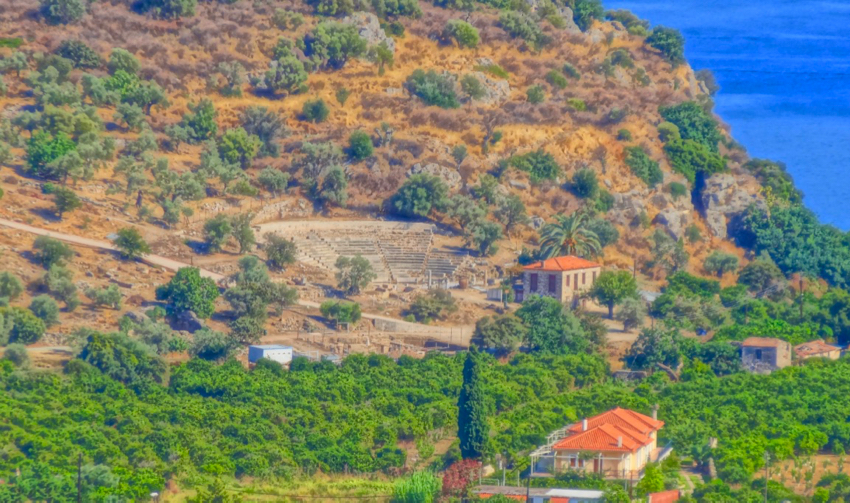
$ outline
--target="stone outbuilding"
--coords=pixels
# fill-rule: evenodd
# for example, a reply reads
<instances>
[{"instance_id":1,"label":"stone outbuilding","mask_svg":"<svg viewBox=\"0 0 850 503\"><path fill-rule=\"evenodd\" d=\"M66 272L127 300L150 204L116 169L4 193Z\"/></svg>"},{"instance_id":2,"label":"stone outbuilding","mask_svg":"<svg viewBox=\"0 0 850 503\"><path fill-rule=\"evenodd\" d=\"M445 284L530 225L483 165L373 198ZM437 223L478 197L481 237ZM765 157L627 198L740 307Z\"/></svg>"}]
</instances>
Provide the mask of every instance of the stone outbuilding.
<instances>
[{"instance_id":1,"label":"stone outbuilding","mask_svg":"<svg viewBox=\"0 0 850 503\"><path fill-rule=\"evenodd\" d=\"M515 298L517 302L521 302L533 295L552 297L563 303L572 302L580 294L590 289L601 272L601 265L579 257L571 256L562 256L548 259L525 266L523 272L523 281L521 287L515 289Z\"/></svg>"},{"instance_id":2,"label":"stone outbuilding","mask_svg":"<svg viewBox=\"0 0 850 503\"><path fill-rule=\"evenodd\" d=\"M841 354L841 348L826 343L822 340L814 340L798 345L794 347L794 352L797 358L801 360L812 358L824 358L832 360L838 360Z\"/></svg>"},{"instance_id":3,"label":"stone outbuilding","mask_svg":"<svg viewBox=\"0 0 850 503\"><path fill-rule=\"evenodd\" d=\"M743 367L750 372L767 374L771 372L791 365L791 347L789 342L774 338L751 337L744 340L741 344L741 355Z\"/></svg>"}]
</instances>

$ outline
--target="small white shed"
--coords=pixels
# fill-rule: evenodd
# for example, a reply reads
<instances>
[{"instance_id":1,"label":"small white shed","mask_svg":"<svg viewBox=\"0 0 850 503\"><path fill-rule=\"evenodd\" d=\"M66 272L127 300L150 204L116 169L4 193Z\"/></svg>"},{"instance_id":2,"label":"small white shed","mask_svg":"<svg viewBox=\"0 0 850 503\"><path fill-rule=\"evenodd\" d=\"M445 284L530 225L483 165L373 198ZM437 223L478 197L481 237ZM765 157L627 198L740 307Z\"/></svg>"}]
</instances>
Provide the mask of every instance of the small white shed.
<instances>
[{"instance_id":1,"label":"small white shed","mask_svg":"<svg viewBox=\"0 0 850 503\"><path fill-rule=\"evenodd\" d=\"M289 364L293 358L293 349L291 346L275 345L250 345L248 355L250 363L256 363L259 359L264 358L283 364Z\"/></svg>"}]
</instances>

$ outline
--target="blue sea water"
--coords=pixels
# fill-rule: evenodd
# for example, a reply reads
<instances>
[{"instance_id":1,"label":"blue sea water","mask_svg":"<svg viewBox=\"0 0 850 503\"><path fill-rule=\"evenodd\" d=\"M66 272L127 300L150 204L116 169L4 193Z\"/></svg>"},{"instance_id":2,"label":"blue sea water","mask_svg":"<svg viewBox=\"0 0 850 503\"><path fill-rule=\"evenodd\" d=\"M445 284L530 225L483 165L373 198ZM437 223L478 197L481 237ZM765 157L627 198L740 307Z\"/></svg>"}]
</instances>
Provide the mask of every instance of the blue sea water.
<instances>
[{"instance_id":1,"label":"blue sea water","mask_svg":"<svg viewBox=\"0 0 850 503\"><path fill-rule=\"evenodd\" d=\"M722 89L716 97L716 113L731 126L733 137L746 147L751 156L784 162L805 196L805 203L822 221L850 231L850 73L850 1L766 0L608 0L604 2L607 9L628 9L654 24L678 28L686 38L686 56L693 69L712 69Z\"/></svg>"}]
</instances>

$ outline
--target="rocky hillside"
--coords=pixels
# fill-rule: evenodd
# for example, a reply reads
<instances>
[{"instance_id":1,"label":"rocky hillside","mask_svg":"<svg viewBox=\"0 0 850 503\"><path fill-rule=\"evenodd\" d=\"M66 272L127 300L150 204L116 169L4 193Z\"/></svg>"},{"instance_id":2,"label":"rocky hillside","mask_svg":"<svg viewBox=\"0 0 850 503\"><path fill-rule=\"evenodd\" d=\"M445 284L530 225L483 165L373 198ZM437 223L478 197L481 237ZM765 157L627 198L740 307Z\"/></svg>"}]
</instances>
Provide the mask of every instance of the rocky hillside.
<instances>
[{"instance_id":1,"label":"rocky hillside","mask_svg":"<svg viewBox=\"0 0 850 503\"><path fill-rule=\"evenodd\" d=\"M78 4L71 0L13 0L0 7L5 96L0 99L4 139L12 148L4 160L2 187L7 193L3 215L16 218L33 207L51 207L20 188L51 179L28 163L27 142L40 129L54 135L78 114L92 117L92 134L115 149L101 158L84 158L73 185L95 211L77 212L60 221L35 222L80 233L78 219L85 218L88 231L104 234L120 226L114 218L145 224L155 236L182 225L168 199L201 215L206 210L253 197L268 197L259 176L264 168L290 173L290 198L310 197L308 178L324 176L305 167L304 143L332 142L339 148L347 183L347 201L316 206L316 218L350 215L373 217L388 211L385 202L411 174L422 172L439 176L453 193L480 195L484 175L496 175L498 193L519 195L527 209L531 225L513 232L529 249L537 245L537 229L551 218L584 208L615 225L621 238L606 248L605 262L631 268L634 258L649 264L654 227L683 242L697 271L710 250L733 247L727 240L727 225L762 196L759 183L742 165L747 157L723 131L713 159L724 158L725 167L702 169L712 161L686 151L687 166L674 169L663 142L688 133L665 130L659 108L690 102L711 109L708 85L652 36L647 24L627 14L593 11L594 3L519 2L502 11L483 3L458 4L459 10L423 3L361 5L264 1L206 2L194 6L194 16L167 1ZM219 138L219 144L251 140L225 135L246 124L245 111L262 106L283 122L279 130L265 133L258 155L243 156L227 195L203 162L204 140ZM203 195L164 195L154 164L166 158L168 171L178 174L202 173ZM350 155L349 138L353 131L366 132L374 148L362 156ZM525 159L531 164L555 161L556 169L542 177L517 160L538 151L543 155ZM191 119L207 112L214 122L208 132L191 131ZM599 185L587 193L573 183L576 173L588 177L592 170ZM135 99L120 80L129 76L149 94ZM129 183L128 164L135 165L146 182ZM325 108L327 117L304 116L309 104ZM504 248L495 261L508 262L517 254ZM428 217L451 226L445 213L435 212ZM208 111L195 107L207 98L213 103ZM82 133L72 127L67 133L79 142Z\"/></svg>"}]
</instances>

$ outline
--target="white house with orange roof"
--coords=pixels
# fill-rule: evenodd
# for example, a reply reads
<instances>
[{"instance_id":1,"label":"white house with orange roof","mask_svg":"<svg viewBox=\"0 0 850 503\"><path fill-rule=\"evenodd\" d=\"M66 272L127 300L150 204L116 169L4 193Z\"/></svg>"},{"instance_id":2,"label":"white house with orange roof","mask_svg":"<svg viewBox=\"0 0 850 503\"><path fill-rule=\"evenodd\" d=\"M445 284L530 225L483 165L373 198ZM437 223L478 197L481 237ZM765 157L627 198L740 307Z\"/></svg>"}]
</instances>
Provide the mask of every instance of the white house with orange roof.
<instances>
[{"instance_id":1,"label":"white house with orange roof","mask_svg":"<svg viewBox=\"0 0 850 503\"><path fill-rule=\"evenodd\" d=\"M579 293L589 290L601 272L601 265L579 257L571 256L562 256L548 259L525 266L523 270L523 281L520 289L515 290L515 298L519 303L533 295L552 297L564 303L573 301Z\"/></svg>"},{"instance_id":2,"label":"white house with orange roof","mask_svg":"<svg viewBox=\"0 0 850 503\"><path fill-rule=\"evenodd\" d=\"M647 463L659 461L668 455L671 450L657 447L657 433L664 425L663 421L629 410L618 407L602 414L586 419L557 431L550 435L546 446L539 447L532 455L533 470L555 473L571 470L601 474L609 479L638 479L642 477L643 470Z\"/></svg>"}]
</instances>

